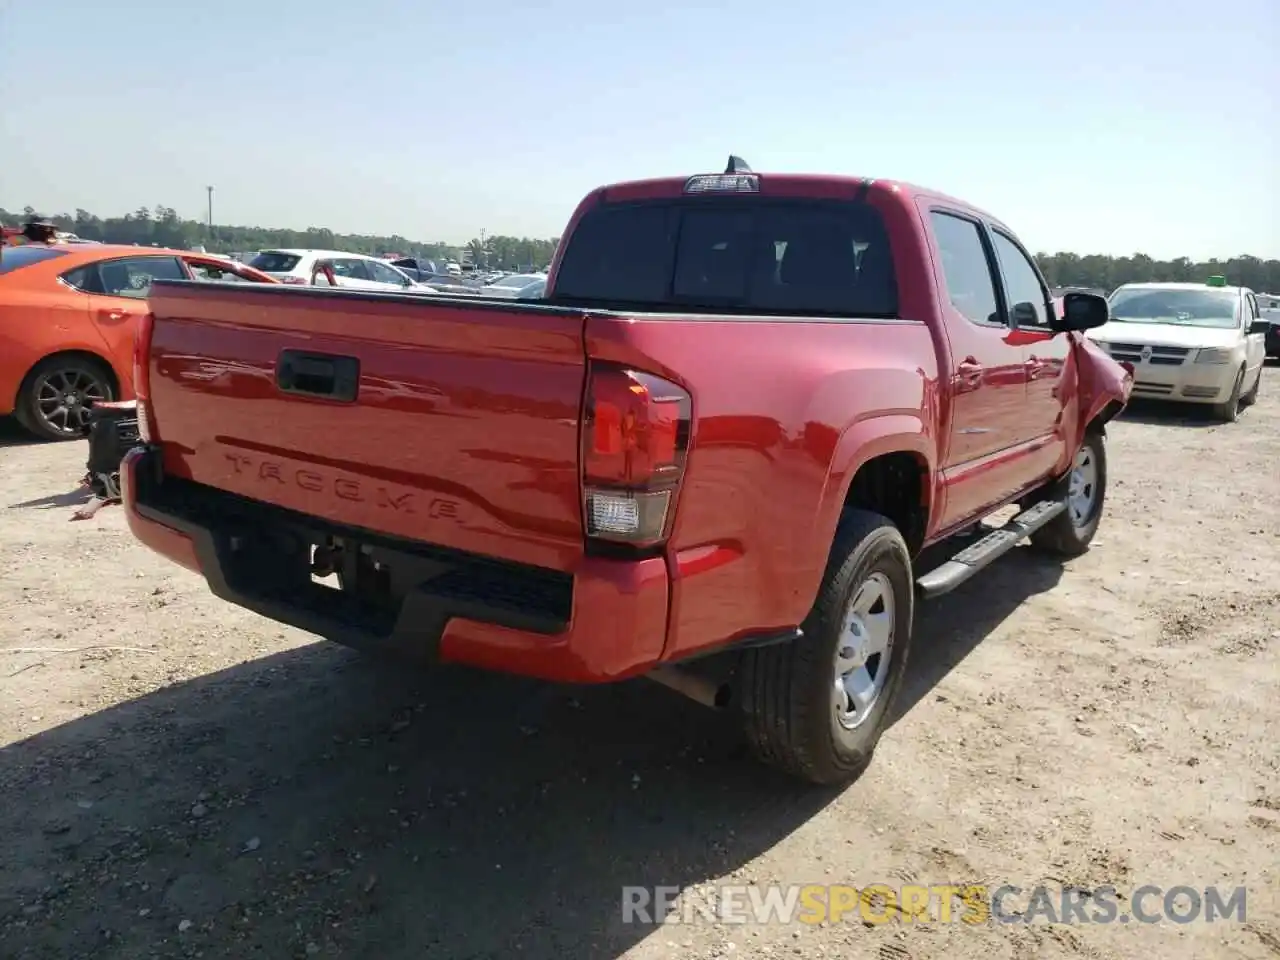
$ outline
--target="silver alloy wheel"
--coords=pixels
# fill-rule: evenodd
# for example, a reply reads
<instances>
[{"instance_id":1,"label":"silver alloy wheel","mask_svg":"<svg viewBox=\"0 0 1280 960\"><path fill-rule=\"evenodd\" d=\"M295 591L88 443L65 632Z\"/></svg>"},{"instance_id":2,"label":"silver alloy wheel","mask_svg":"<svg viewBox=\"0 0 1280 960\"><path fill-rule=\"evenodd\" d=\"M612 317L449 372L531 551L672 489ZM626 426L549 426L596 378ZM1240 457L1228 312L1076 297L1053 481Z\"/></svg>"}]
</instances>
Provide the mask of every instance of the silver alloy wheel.
<instances>
[{"instance_id":1,"label":"silver alloy wheel","mask_svg":"<svg viewBox=\"0 0 1280 960\"><path fill-rule=\"evenodd\" d=\"M1082 527L1091 520L1096 503L1098 471L1091 447L1086 444L1077 452L1069 479L1067 504L1072 524L1076 527Z\"/></svg>"},{"instance_id":2,"label":"silver alloy wheel","mask_svg":"<svg viewBox=\"0 0 1280 960\"><path fill-rule=\"evenodd\" d=\"M104 381L86 369L55 369L41 376L34 385L37 414L52 431L67 436L80 436L89 422L90 408L94 403L109 400L110 393Z\"/></svg>"},{"instance_id":3,"label":"silver alloy wheel","mask_svg":"<svg viewBox=\"0 0 1280 960\"><path fill-rule=\"evenodd\" d=\"M865 721L877 703L887 680L894 639L895 601L893 584L885 574L877 572L870 575L853 593L846 610L835 657L834 710L840 726L852 731Z\"/></svg>"}]
</instances>

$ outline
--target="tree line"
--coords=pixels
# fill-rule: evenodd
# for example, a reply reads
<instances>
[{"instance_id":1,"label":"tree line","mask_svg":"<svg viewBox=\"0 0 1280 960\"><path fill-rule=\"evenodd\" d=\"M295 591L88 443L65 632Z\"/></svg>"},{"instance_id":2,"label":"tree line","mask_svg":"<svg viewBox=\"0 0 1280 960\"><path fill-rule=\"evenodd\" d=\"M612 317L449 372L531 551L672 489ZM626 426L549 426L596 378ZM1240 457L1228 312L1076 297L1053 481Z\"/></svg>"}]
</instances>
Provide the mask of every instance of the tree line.
<instances>
[{"instance_id":1,"label":"tree line","mask_svg":"<svg viewBox=\"0 0 1280 960\"><path fill-rule=\"evenodd\" d=\"M538 269L549 264L559 240L497 235L474 238L462 246L438 242L413 241L397 235L338 234L324 227L297 230L215 224L211 227L202 221L181 219L173 208L158 206L153 209L143 207L125 216L103 218L84 210L48 217L60 228L87 240L189 249L202 245L210 252L243 252L276 247L335 249L378 256L393 254L438 260L453 258L471 259L482 266L507 269ZM1058 252L1035 255L1048 282L1055 287L1099 288L1108 291L1123 283L1147 281L1202 281L1210 275L1226 276L1228 283L1246 286L1259 292L1280 293L1280 260L1246 256L1198 261L1185 257L1161 261L1140 253L1125 257ZM16 227L36 213L29 205L19 214L0 209L0 223Z\"/></svg>"},{"instance_id":2,"label":"tree line","mask_svg":"<svg viewBox=\"0 0 1280 960\"><path fill-rule=\"evenodd\" d=\"M119 217L100 217L83 209L46 217L60 229L84 239L106 243L188 249L203 246L207 251L219 253L248 252L273 248L299 248L339 250L376 256L395 255L437 260L470 258L480 265L500 269L534 269L548 266L559 240L497 235L474 239L461 246L440 242L415 241L396 235L340 234L326 228L311 227L303 230L213 224L212 228L203 221L180 218L175 209L159 205L153 209L145 207ZM0 208L0 224L18 227L38 213L28 205L20 214Z\"/></svg>"}]
</instances>

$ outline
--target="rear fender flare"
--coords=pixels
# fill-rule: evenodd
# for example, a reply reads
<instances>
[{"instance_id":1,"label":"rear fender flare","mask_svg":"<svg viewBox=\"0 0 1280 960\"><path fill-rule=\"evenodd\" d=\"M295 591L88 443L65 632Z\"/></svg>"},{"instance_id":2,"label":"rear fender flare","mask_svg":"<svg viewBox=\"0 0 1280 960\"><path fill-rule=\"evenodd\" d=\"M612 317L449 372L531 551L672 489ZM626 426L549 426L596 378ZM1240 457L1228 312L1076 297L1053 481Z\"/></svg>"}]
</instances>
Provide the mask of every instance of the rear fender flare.
<instances>
[{"instance_id":1,"label":"rear fender flare","mask_svg":"<svg viewBox=\"0 0 1280 960\"><path fill-rule=\"evenodd\" d=\"M861 467L876 457L894 453L909 453L919 459L928 474L922 488L929 503L933 503L937 445L930 429L918 415L899 413L872 417L855 422L847 427L839 437L829 461L825 480L810 535L804 543L803 552L797 559L804 574L797 582L803 584L802 594L796 597L801 620L814 604L829 557L836 530L853 480Z\"/></svg>"}]
</instances>

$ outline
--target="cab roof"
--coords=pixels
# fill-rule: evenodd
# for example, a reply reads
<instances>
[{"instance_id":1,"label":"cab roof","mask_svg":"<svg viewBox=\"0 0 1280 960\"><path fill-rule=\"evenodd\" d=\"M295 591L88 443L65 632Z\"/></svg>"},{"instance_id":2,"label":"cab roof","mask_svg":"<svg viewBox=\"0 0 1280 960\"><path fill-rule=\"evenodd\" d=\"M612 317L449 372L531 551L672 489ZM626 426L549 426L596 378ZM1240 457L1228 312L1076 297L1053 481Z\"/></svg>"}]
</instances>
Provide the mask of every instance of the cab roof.
<instances>
[{"instance_id":1,"label":"cab roof","mask_svg":"<svg viewBox=\"0 0 1280 960\"><path fill-rule=\"evenodd\" d=\"M653 178L619 182L597 188L588 198L604 202L621 202L682 196L690 180L703 177L710 178L743 175L757 178L761 195L807 197L854 197L864 190L893 196L905 204L918 198L963 211L967 211L993 224L1009 229L1000 219L973 204L942 192L905 181L836 174L774 173L750 171L743 174L706 172L682 176Z\"/></svg>"}]
</instances>

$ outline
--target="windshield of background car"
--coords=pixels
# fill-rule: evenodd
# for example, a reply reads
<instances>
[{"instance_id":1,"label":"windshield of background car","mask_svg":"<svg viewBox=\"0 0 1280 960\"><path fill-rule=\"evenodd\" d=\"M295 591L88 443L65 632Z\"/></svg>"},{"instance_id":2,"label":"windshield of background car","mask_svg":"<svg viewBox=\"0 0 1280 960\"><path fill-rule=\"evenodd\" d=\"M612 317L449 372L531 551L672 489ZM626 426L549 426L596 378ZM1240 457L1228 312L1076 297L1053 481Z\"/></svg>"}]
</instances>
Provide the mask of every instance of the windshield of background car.
<instances>
[{"instance_id":1,"label":"windshield of background car","mask_svg":"<svg viewBox=\"0 0 1280 960\"><path fill-rule=\"evenodd\" d=\"M285 273L294 269L300 261L300 256L276 251L264 251L257 254L249 261L248 265L264 272L273 273Z\"/></svg>"},{"instance_id":2,"label":"windshield of background car","mask_svg":"<svg viewBox=\"0 0 1280 960\"><path fill-rule=\"evenodd\" d=\"M1110 301L1110 314L1113 321L1141 323L1175 324L1204 327L1231 328L1237 325L1236 313L1238 298L1237 293L1211 290L1122 288L1114 293Z\"/></svg>"},{"instance_id":3,"label":"windshield of background car","mask_svg":"<svg viewBox=\"0 0 1280 960\"><path fill-rule=\"evenodd\" d=\"M67 251L51 247L32 245L11 247L7 246L0 248L0 275L7 274L23 267L32 265L65 255Z\"/></svg>"},{"instance_id":4,"label":"windshield of background car","mask_svg":"<svg viewBox=\"0 0 1280 960\"><path fill-rule=\"evenodd\" d=\"M551 298L557 302L675 312L698 311L788 316L897 317L897 288L887 233L878 212L866 204L764 199L757 197L698 197L681 200L605 205L586 212L570 235Z\"/></svg>"}]
</instances>

